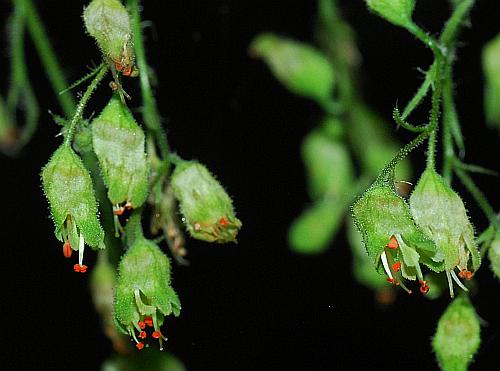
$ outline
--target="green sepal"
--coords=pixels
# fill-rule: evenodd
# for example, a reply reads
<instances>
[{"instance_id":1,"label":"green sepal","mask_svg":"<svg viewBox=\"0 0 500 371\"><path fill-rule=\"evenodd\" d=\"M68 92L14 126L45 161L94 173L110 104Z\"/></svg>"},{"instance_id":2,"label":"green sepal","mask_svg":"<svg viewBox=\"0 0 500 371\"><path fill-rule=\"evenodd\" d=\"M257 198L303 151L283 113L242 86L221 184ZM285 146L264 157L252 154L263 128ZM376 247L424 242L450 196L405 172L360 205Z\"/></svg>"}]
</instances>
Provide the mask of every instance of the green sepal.
<instances>
[{"instance_id":1,"label":"green sepal","mask_svg":"<svg viewBox=\"0 0 500 371\"><path fill-rule=\"evenodd\" d=\"M326 196L343 196L352 190L354 175L352 160L346 145L342 141L332 139L321 130L315 130L306 136L302 144L302 157L305 167L307 175L309 195L313 199L319 199Z\"/></svg>"},{"instance_id":2,"label":"green sepal","mask_svg":"<svg viewBox=\"0 0 500 371\"><path fill-rule=\"evenodd\" d=\"M480 345L480 326L477 314L469 300L464 294L450 302L448 307L439 320L436 332L433 338L432 343L433 348L440 366L443 371L466 371L468 367Z\"/></svg>"},{"instance_id":3,"label":"green sepal","mask_svg":"<svg viewBox=\"0 0 500 371\"><path fill-rule=\"evenodd\" d=\"M326 57L320 51L308 44L289 39L272 33L262 33L254 38L249 48L251 55L262 58L267 64L276 78L290 91L295 94L316 100L321 104L329 104L334 86L335 76L333 68Z\"/></svg>"},{"instance_id":4,"label":"green sepal","mask_svg":"<svg viewBox=\"0 0 500 371\"><path fill-rule=\"evenodd\" d=\"M130 334L138 322L146 316L156 317L158 327L162 325L164 317L171 314L180 315L181 305L178 297L171 286L171 269L169 260L155 243L141 237L136 239L134 243L125 254L120 262L118 269L119 274L116 287L114 305L114 313L115 321L124 333Z\"/></svg>"},{"instance_id":5,"label":"green sepal","mask_svg":"<svg viewBox=\"0 0 500 371\"><path fill-rule=\"evenodd\" d=\"M495 276L500 280L500 232L497 232L495 239L492 242L488 252L488 257L490 261L490 267Z\"/></svg>"},{"instance_id":6,"label":"green sepal","mask_svg":"<svg viewBox=\"0 0 500 371\"><path fill-rule=\"evenodd\" d=\"M97 217L97 205L91 177L80 158L69 146L61 145L54 153L43 169L41 175L43 188L50 205L51 215L55 225L55 235L62 242L66 231L72 242L72 248L76 249L78 242L77 233L83 234L85 243L94 248L103 248L104 232ZM67 218L70 222L67 229L65 224Z\"/></svg>"},{"instance_id":7,"label":"green sepal","mask_svg":"<svg viewBox=\"0 0 500 371\"><path fill-rule=\"evenodd\" d=\"M388 21L396 25L404 27L412 23L412 16L415 4L415 0L364 0L369 8Z\"/></svg>"},{"instance_id":8,"label":"green sepal","mask_svg":"<svg viewBox=\"0 0 500 371\"><path fill-rule=\"evenodd\" d=\"M216 242L220 243L235 242L238 232L242 225L240 220L236 218L231 199L221 185L205 166L195 161L184 161L176 166L171 178L171 183L174 194L179 203L180 208L186 228L192 237L198 239L209 242Z\"/></svg>"},{"instance_id":9,"label":"green sepal","mask_svg":"<svg viewBox=\"0 0 500 371\"><path fill-rule=\"evenodd\" d=\"M353 275L357 282L373 290L390 289L392 288L387 285L386 277L375 270L372 262L367 253L363 240L362 235L356 227L352 218L348 218L347 229L347 236L352 254L352 267Z\"/></svg>"},{"instance_id":10,"label":"green sepal","mask_svg":"<svg viewBox=\"0 0 500 371\"><path fill-rule=\"evenodd\" d=\"M451 270L457 267L461 270L468 270L469 252L472 258L472 266L474 271L478 269L480 264L480 256L474 240L474 230L470 222L464 205L461 199L445 182L443 178L432 169L426 169L421 176L410 197L410 209L416 223L427 236L434 241L439 252L444 257L445 270Z\"/></svg>"},{"instance_id":11,"label":"green sepal","mask_svg":"<svg viewBox=\"0 0 500 371\"><path fill-rule=\"evenodd\" d=\"M92 133L93 147L102 171L104 181L108 189L108 197L113 205L125 203L134 208L138 208L146 201L148 194L148 185L149 165L147 161L145 150L145 138L143 130L135 121L130 111L120 99L118 95L114 95L98 117L92 121Z\"/></svg>"},{"instance_id":12,"label":"green sepal","mask_svg":"<svg viewBox=\"0 0 500 371\"><path fill-rule=\"evenodd\" d=\"M482 60L483 72L485 77L484 100L484 108L487 122L492 128L495 127L500 128L500 35L498 35L485 45L482 52Z\"/></svg>"},{"instance_id":13,"label":"green sepal","mask_svg":"<svg viewBox=\"0 0 500 371\"><path fill-rule=\"evenodd\" d=\"M83 17L87 32L95 39L101 51L104 55L115 63L119 64L124 68L133 67L135 58L130 17L127 10L119 0L92 0L88 6L84 8Z\"/></svg>"},{"instance_id":14,"label":"green sepal","mask_svg":"<svg viewBox=\"0 0 500 371\"><path fill-rule=\"evenodd\" d=\"M335 236L341 224L346 207L345 202L341 202L331 199L326 199L318 201L307 209L292 222L288 234L288 243L295 252L306 254L316 254L325 251Z\"/></svg>"},{"instance_id":15,"label":"green sepal","mask_svg":"<svg viewBox=\"0 0 500 371\"><path fill-rule=\"evenodd\" d=\"M407 254L403 254L403 259L413 265L414 255L410 250L414 250L418 253L420 262L424 264L433 270L438 271L442 270L441 259L437 253L436 247L432 241L423 234L415 224L412 218L409 207L405 200L398 195L393 188L385 185L373 184L352 206L353 217L357 227L360 231L369 256L379 272L383 272L380 262L380 256L389 242L392 236L401 236L401 241L408 246Z\"/></svg>"}]
</instances>

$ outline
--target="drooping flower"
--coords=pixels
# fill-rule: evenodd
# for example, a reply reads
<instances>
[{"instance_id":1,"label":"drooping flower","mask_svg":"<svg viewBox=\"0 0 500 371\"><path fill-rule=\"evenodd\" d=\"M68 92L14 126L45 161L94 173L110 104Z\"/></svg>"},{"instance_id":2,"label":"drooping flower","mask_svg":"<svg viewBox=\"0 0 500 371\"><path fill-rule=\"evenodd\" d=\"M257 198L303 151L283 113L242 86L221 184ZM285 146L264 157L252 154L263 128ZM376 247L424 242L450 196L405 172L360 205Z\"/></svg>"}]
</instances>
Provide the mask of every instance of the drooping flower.
<instances>
[{"instance_id":1,"label":"drooping flower","mask_svg":"<svg viewBox=\"0 0 500 371\"><path fill-rule=\"evenodd\" d=\"M43 188L50 205L51 215L55 225L55 235L63 244L63 253L65 257L70 258L72 250L79 252L79 263L74 265L74 271L84 273L88 267L83 264L83 258L85 243L95 249L101 249L105 247L103 242L104 232L97 217L97 204L91 178L82 161L69 146L63 145L56 150L47 164L43 169L41 175Z\"/></svg>"},{"instance_id":2,"label":"drooping flower","mask_svg":"<svg viewBox=\"0 0 500 371\"><path fill-rule=\"evenodd\" d=\"M425 294L430 289L424 279L420 263L437 272L442 270L442 258L439 254L434 243L419 230L412 218L409 207L404 199L397 195L394 189L386 185L375 184L370 188L355 202L352 208L354 220L363 237L364 243L368 254L378 271L387 275L387 280L395 285L399 285L408 292L412 292L402 283L402 278L413 280L419 279L420 291Z\"/></svg>"},{"instance_id":3,"label":"drooping flower","mask_svg":"<svg viewBox=\"0 0 500 371\"><path fill-rule=\"evenodd\" d=\"M427 236L434 241L439 252L444 257L444 266L449 284L450 297L454 297L452 280L456 282L458 286L467 291L466 287L462 283L459 278L471 279L473 271L477 270L480 264L480 257L474 239L474 229L468 218L466 210L460 197L448 186L440 175L433 169L425 170L410 197L410 204L411 212L417 224ZM458 276L454 271L458 269Z\"/></svg>"},{"instance_id":4,"label":"drooping flower","mask_svg":"<svg viewBox=\"0 0 500 371\"><path fill-rule=\"evenodd\" d=\"M149 331L153 330L151 337L159 340L161 350L166 339L160 329L166 316L172 314L176 316L180 315L181 305L179 299L170 284L170 263L167 257L156 244L142 237L138 237L123 257L119 265L119 276L116 288L114 307L114 319L119 329L133 338L138 349L145 347L143 340L147 338Z\"/></svg>"}]
</instances>

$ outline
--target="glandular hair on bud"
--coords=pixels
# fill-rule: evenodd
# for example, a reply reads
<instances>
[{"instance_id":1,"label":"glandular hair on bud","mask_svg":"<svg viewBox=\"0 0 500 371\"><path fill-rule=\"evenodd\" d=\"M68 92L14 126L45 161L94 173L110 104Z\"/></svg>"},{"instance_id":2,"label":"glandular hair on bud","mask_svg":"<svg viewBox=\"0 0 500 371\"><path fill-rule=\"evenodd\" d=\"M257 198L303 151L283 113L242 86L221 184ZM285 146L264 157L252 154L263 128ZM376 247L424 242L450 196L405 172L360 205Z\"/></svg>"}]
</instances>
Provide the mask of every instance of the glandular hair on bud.
<instances>
[{"instance_id":1,"label":"glandular hair on bud","mask_svg":"<svg viewBox=\"0 0 500 371\"><path fill-rule=\"evenodd\" d=\"M171 178L171 182L175 197L179 200L180 209L187 229L193 238L211 242L223 243L236 241L236 237L241 226L241 222L235 215L231 199L218 181L208 170L205 166L195 161L185 161L176 166Z\"/></svg>"},{"instance_id":2,"label":"glandular hair on bud","mask_svg":"<svg viewBox=\"0 0 500 371\"><path fill-rule=\"evenodd\" d=\"M329 101L334 86L335 76L333 68L326 57L318 50L307 44L293 40L270 33L264 33L257 36L252 42L250 46L250 55L262 58L268 65L274 75L287 89L296 94L310 98L324 103Z\"/></svg>"},{"instance_id":3,"label":"glandular hair on bud","mask_svg":"<svg viewBox=\"0 0 500 371\"><path fill-rule=\"evenodd\" d=\"M84 8L83 17L87 31L96 41L103 54L113 62L115 63L118 69L130 70L134 64L135 58L130 18L127 10L119 0L92 0L88 6Z\"/></svg>"},{"instance_id":4,"label":"glandular hair on bud","mask_svg":"<svg viewBox=\"0 0 500 371\"><path fill-rule=\"evenodd\" d=\"M401 26L405 26L409 24L412 19L412 15L414 8L415 4L415 0L365 0L368 7L375 12L388 21L396 25Z\"/></svg>"},{"instance_id":5,"label":"glandular hair on bud","mask_svg":"<svg viewBox=\"0 0 500 371\"><path fill-rule=\"evenodd\" d=\"M146 200L148 193L148 182L149 168L145 151L145 139L144 132L135 121L130 111L117 95L114 95L99 116L92 121L92 133L93 147L103 173L103 178L108 190L108 197L113 205L124 203L133 208L140 207Z\"/></svg>"},{"instance_id":6,"label":"glandular hair on bud","mask_svg":"<svg viewBox=\"0 0 500 371\"><path fill-rule=\"evenodd\" d=\"M439 320L437 329L432 341L432 345L438 361L442 369L446 371L457 371L466 370L474 355L478 349L480 344L480 326L477 314L469 300L465 295L461 296L453 300Z\"/></svg>"},{"instance_id":7,"label":"glandular hair on bud","mask_svg":"<svg viewBox=\"0 0 500 371\"><path fill-rule=\"evenodd\" d=\"M97 204L91 177L80 158L69 146L63 145L56 150L47 164L43 169L41 175L44 192L49 202L52 216L55 226L56 237L61 241L65 238L64 234L65 222L70 218L74 227L78 229L78 233L83 235L84 241L93 248L103 247L104 232L97 217ZM72 248L77 249L77 245Z\"/></svg>"}]
</instances>

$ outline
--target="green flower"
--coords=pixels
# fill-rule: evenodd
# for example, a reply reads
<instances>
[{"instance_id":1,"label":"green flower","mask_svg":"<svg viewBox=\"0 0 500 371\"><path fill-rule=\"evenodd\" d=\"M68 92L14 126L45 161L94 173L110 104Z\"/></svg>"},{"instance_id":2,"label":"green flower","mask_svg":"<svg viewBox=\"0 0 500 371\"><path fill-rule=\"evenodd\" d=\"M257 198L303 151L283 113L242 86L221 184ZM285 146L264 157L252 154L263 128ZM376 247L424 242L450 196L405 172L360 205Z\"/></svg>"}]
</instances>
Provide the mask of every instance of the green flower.
<instances>
[{"instance_id":1,"label":"green flower","mask_svg":"<svg viewBox=\"0 0 500 371\"><path fill-rule=\"evenodd\" d=\"M476 271L480 264L480 257L474 239L474 229L468 218L466 210L460 197L444 182L443 178L432 169L425 170L410 197L410 204L411 212L417 224L428 238L433 240L439 252L444 257L444 266L449 284L450 297L454 297L452 279L463 289L467 291L466 287L462 284L459 277L469 279L473 276L471 270ZM458 269L458 277L454 269ZM473 261L470 267L469 260Z\"/></svg>"},{"instance_id":2,"label":"green flower","mask_svg":"<svg viewBox=\"0 0 500 371\"><path fill-rule=\"evenodd\" d=\"M170 263L167 257L156 244L142 237L138 237L123 257L119 265L119 276L116 288L114 306L114 316L115 322L120 330L134 339L138 349L143 349L144 343L137 338L143 339L147 337L147 328L151 327L153 331L151 336L159 340L161 350L163 345L162 341L166 339L160 330L166 316L172 314L176 316L180 315L181 305L179 299L170 284Z\"/></svg>"}]
</instances>

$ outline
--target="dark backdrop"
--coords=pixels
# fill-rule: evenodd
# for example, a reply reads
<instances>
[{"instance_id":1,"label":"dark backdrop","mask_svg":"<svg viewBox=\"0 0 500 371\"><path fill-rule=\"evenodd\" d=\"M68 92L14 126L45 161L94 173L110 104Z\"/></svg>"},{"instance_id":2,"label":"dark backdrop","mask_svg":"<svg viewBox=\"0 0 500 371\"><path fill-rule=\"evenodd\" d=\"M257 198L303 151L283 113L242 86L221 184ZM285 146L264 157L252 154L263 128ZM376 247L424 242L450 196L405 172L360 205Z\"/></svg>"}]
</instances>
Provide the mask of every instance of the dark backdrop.
<instances>
[{"instance_id":1,"label":"dark backdrop","mask_svg":"<svg viewBox=\"0 0 500 371\"><path fill-rule=\"evenodd\" d=\"M278 84L263 64L248 57L246 49L253 35L268 29L306 41L311 41L315 12L314 1L287 2L259 1L145 1L144 19L153 22L146 30L149 59L158 77L158 101L171 146L185 158L198 158L215 173L233 197L243 226L237 245L214 245L188 240L190 267L173 267L173 284L184 306L180 317L166 320L167 349L179 356L190 370L302 369L306 370L371 368L376 369L436 369L429 342L440 314L449 302L447 297L432 303L416 294L410 297L401 292L393 308L378 310L370 291L356 284L350 274L351 256L341 233L327 253L313 258L293 255L285 244L288 224L308 203L299 149L302 137L313 127L321 112L314 104L289 93ZM72 266L62 256L60 243L55 239L37 174L61 140L46 110L60 111L30 43L30 71L43 111L38 133L18 159L1 158L2 180L2 275L2 366L9 370L28 369L96 370L113 349L102 333L87 290L88 277L72 273ZM344 13L356 31L364 61L362 84L366 100L387 120L397 99L407 101L422 79L416 68L429 66L430 53L408 35L367 12L362 1L342 1ZM498 135L485 129L482 107L482 81L479 55L482 45L500 30L495 1L479 1L472 14L472 28L465 31L457 67L457 100L466 138L467 160L498 170ZM99 55L91 39L85 35L80 15L85 1L36 1L70 81L76 80ZM493 370L500 364L498 285L485 265L477 275L481 282L480 294L473 299L480 316L484 319L483 343L471 370ZM447 1L418 0L416 20L432 32L438 32L448 12ZM481 176L476 179L498 210L498 180ZM0 80L4 95L7 82L8 51L3 37ZM479 230L487 224L466 192L462 192ZM99 112L110 92L104 86L89 106ZM7 1L0 5L2 26L10 9ZM135 81L129 80L125 87L136 97ZM95 257L89 249L86 260L92 265ZM403 141L409 138L404 132L393 133Z\"/></svg>"}]
</instances>

